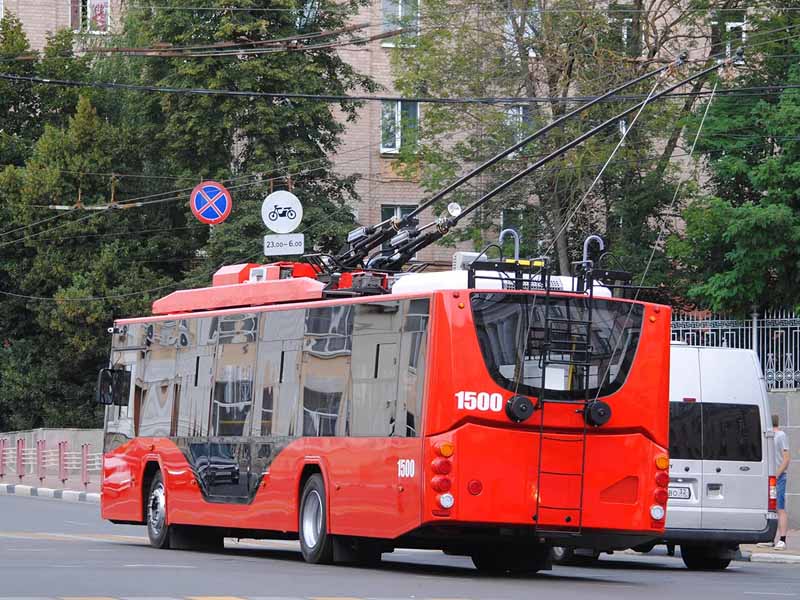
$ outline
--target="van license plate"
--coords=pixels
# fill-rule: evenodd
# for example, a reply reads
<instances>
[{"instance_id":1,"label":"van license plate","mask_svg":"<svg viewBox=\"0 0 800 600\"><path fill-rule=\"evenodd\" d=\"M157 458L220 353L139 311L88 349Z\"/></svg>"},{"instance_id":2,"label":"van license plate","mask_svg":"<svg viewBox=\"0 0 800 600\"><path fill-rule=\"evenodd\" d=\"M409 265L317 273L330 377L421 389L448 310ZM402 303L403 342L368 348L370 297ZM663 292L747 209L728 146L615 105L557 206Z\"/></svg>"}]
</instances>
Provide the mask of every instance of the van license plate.
<instances>
[{"instance_id":1,"label":"van license plate","mask_svg":"<svg viewBox=\"0 0 800 600\"><path fill-rule=\"evenodd\" d=\"M691 489L688 487L672 487L672 486L668 488L668 498L685 499L691 499Z\"/></svg>"}]
</instances>

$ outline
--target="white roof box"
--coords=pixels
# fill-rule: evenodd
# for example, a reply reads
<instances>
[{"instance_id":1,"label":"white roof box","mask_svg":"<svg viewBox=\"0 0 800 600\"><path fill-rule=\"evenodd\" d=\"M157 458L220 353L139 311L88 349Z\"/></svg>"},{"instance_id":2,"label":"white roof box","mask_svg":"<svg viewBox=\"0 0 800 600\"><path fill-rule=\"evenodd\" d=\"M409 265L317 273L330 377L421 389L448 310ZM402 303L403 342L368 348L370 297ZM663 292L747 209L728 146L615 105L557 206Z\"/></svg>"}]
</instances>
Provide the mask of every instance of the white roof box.
<instances>
[{"instance_id":1,"label":"white roof box","mask_svg":"<svg viewBox=\"0 0 800 600\"><path fill-rule=\"evenodd\" d=\"M392 293L415 293L454 289L468 289L468 271L464 270L421 273L409 273L400 276L392 286ZM505 280L501 279L503 274L495 271L476 271L476 289L514 290L514 283L510 276ZM551 291L575 292L576 284L575 278L564 276L551 276ZM526 288L535 290L542 289L539 277L526 275L529 281L523 282ZM597 283L594 287L594 296L599 297L612 297L611 290Z\"/></svg>"}]
</instances>

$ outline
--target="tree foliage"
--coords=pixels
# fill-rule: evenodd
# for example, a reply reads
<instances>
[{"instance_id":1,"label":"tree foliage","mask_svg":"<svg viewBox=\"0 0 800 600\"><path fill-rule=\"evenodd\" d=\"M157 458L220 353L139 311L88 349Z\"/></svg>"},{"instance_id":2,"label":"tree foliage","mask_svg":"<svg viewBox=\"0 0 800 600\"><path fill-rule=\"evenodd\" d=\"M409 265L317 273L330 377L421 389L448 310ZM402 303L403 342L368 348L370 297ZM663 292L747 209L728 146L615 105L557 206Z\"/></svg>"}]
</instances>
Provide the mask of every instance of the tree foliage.
<instances>
[{"instance_id":1,"label":"tree foliage","mask_svg":"<svg viewBox=\"0 0 800 600\"><path fill-rule=\"evenodd\" d=\"M677 271L693 301L710 309L744 314L755 308L798 306L796 289L800 281L800 117L800 90L790 88L772 93L717 98L711 108L698 149L706 156L710 176L709 195L687 206L683 214L686 229L670 241L669 249L679 266ZM780 6L769 12L767 17L753 20L751 38L765 40L748 58L749 64L736 80L735 86L800 85L800 70L794 57L800 50L800 44L790 35L764 37L765 32L787 32L800 23L797 12L790 6Z\"/></svg>"},{"instance_id":2,"label":"tree foliage","mask_svg":"<svg viewBox=\"0 0 800 600\"><path fill-rule=\"evenodd\" d=\"M98 426L93 390L97 371L108 361L108 328L115 318L148 314L151 301L177 288L207 285L219 264L259 259L265 230L260 218L260 202L272 190L291 186L304 204L307 246L336 250L342 233L352 228L351 201L355 196L353 179L336 176L328 156L336 150L344 126L329 104L317 102L139 93L0 82L0 256L0 430L45 426ZM143 0L127 10L121 35L107 39L77 39L68 31L54 33L41 53L32 52L18 20L8 14L0 23L0 56L7 72L81 81L113 81L164 86L345 95L351 90L373 90L373 83L352 70L332 48L194 58L125 56L84 53L73 50L106 43L129 47L191 46L233 43L257 49L260 41L342 28L362 1L342 3L314 2L315 10L295 11L296 2L280 2L281 11L257 10L277 5L265 0L241 0L236 7L254 10L228 10L224 0L205 0L203 6L219 5L219 11L191 10L198 4L190 0ZM233 195L234 208L228 221L212 229L195 221L188 206L188 191L202 179L225 181ZM53 207L129 206L133 202L141 205L125 209L55 211ZM337 107L347 120L355 118L356 104L347 102ZM349 35L342 32L325 38L332 43Z\"/></svg>"},{"instance_id":3,"label":"tree foliage","mask_svg":"<svg viewBox=\"0 0 800 600\"><path fill-rule=\"evenodd\" d=\"M699 60L718 50L722 39L715 9L744 7L744 2L652 2L612 3L589 0L514 0L500 4L486 1L432 0L421 3L420 35L410 43L396 49L394 56L400 90L409 95L523 98L516 104L425 106L421 122L418 148L407 148L402 157L429 191L441 188L469 165L474 165L577 106L562 99L567 96L596 96L691 48ZM628 267L641 271L649 261L650 249L662 228L675 221L668 210L674 191L670 158L681 143L682 116L696 101L691 97L685 101L665 101L645 110L635 124L631 116L521 181L477 214L460 235L482 245L494 239L498 221L521 229L529 254L552 249L552 256L562 272L569 271L571 261L580 259L580 242L587 234L600 233ZM539 158L630 105L630 101L602 103L501 162L454 198L466 204ZM660 245L649 274L650 284L668 278L669 268ZM587 190L620 140L622 128L634 125L593 191ZM650 80L628 91L647 95L656 81ZM703 46L709 38L717 40L713 45ZM672 75L682 79L686 69Z\"/></svg>"}]
</instances>

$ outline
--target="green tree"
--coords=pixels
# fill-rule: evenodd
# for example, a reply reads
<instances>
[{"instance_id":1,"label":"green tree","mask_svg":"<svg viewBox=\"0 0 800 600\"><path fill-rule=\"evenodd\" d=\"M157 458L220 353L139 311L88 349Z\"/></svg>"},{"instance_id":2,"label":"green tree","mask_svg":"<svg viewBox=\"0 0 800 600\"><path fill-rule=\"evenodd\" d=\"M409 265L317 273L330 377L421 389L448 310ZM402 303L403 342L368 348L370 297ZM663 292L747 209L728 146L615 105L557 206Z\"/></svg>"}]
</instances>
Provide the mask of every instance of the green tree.
<instances>
[{"instance_id":1,"label":"green tree","mask_svg":"<svg viewBox=\"0 0 800 600\"><path fill-rule=\"evenodd\" d=\"M408 147L400 154L410 173L418 174L426 191L440 189L468 165L474 165L575 107L563 97L596 95L653 68L653 61L672 59L687 46L696 46L695 57L713 53L695 40L714 34L714 7L742 7L744 2L667 2L656 5L639 1L623 4L578 0L561 1L517 0L507 2L432 0L421 3L421 32L416 39L395 49L394 58L399 88L407 95L545 98L509 105L425 105L416 147ZM634 269L643 267L664 220L672 195L670 159L679 144L682 124L679 118L695 101L692 96L687 102L663 102L644 111L594 190L576 212L582 198L633 117L606 131L514 186L478 212L460 235L482 245L494 239L497 223L517 223L531 254L554 246L554 257L562 273L570 270L570 262L580 257L580 240L590 232L605 235L612 250ZM503 161L453 197L465 204L577 135L619 112L629 101L603 103ZM661 251L653 269L662 280L669 271ZM652 89L654 79L631 91L646 94ZM672 19L659 18L661 10Z\"/></svg>"},{"instance_id":2,"label":"green tree","mask_svg":"<svg viewBox=\"0 0 800 600\"><path fill-rule=\"evenodd\" d=\"M678 275L693 302L714 310L745 314L755 307L798 306L796 290L800 279L800 133L800 90L790 88L777 92L719 97L711 107L698 148L708 159L711 195L689 204L684 211L685 231L670 240L669 251L678 265ZM760 40L759 49L750 55L748 67L741 71L735 86L800 85L800 69L793 58L800 50L800 44L784 32L800 24L795 3L770 9L765 18L754 20L752 37ZM766 37L764 33L778 30L783 35Z\"/></svg>"}]
</instances>

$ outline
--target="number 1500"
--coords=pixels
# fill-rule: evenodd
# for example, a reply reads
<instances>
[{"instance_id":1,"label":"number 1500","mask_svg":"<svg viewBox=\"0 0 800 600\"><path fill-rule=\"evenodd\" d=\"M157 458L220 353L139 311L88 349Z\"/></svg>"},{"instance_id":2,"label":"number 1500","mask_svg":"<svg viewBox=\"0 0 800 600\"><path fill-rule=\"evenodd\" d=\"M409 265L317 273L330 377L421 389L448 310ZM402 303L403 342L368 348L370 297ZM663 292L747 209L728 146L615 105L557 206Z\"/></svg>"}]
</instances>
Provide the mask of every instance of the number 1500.
<instances>
[{"instance_id":1,"label":"number 1500","mask_svg":"<svg viewBox=\"0 0 800 600\"><path fill-rule=\"evenodd\" d=\"M499 412L502 410L503 398L501 394L495 393L468 391L460 391L455 393L457 401L457 408L460 410L471 410Z\"/></svg>"}]
</instances>

